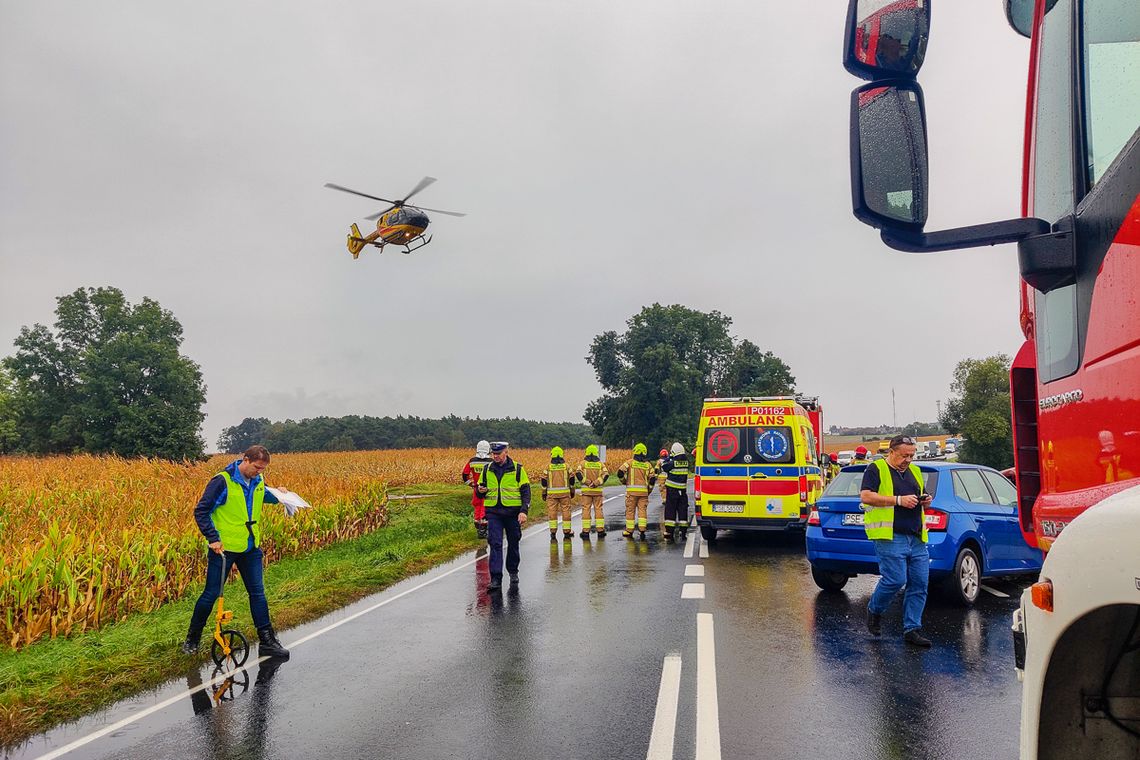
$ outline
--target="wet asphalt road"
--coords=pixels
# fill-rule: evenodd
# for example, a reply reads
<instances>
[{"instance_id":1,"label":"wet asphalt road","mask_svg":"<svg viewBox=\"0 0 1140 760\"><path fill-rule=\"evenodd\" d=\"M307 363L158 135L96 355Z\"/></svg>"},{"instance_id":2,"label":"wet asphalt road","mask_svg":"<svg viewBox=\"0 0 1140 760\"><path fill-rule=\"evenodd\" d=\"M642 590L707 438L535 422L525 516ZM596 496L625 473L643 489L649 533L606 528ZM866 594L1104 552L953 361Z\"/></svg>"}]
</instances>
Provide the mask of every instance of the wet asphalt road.
<instances>
[{"instance_id":1,"label":"wet asphalt road","mask_svg":"<svg viewBox=\"0 0 1140 760\"><path fill-rule=\"evenodd\" d=\"M168 700L169 704L71 751L73 758L647 758L665 657L681 658L675 718L659 722L657 742L672 727L675 758L693 758L698 745L715 748L716 729L723 758L1016 758L1020 693L1013 671L1009 621L1020 587L1006 582L986 583L1010 598L984 594L976 608L964 610L932 597L924 619L935 648L920 653L902 645L898 605L884 617L884 637L875 641L862 626L874 578L857 577L840 593L820 593L810 578L801 537L724 533L702 560L699 540L686 560L686 545L666 545L659 534L660 501L652 496L648 541L628 541L620 536L625 512L620 488L607 489L608 538L550 543L542 516L535 514L524 536L520 585L501 594L487 594L487 561L468 556L280 637L293 650L290 662L250 664L231 685L185 694L213 677L206 669L40 737L4 756L21 759L49 753ZM714 626L715 655L697 681L698 612ZM703 584L704 598L681 598L684 583ZM685 577L689 565L702 565L704 577ZM338 622L344 623L298 645L293 643ZM707 696L712 673L716 706Z\"/></svg>"}]
</instances>

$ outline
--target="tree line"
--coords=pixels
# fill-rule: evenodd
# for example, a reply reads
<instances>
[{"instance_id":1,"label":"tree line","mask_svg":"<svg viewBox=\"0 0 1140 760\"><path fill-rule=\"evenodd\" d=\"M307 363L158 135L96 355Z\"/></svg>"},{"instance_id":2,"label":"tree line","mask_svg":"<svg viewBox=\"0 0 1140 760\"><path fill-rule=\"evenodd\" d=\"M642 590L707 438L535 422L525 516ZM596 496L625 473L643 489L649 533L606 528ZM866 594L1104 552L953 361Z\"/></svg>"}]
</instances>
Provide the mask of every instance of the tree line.
<instances>
[{"instance_id":1,"label":"tree line","mask_svg":"<svg viewBox=\"0 0 1140 760\"><path fill-rule=\"evenodd\" d=\"M504 419L347 416L278 421L251 417L224 431L218 443L224 451L239 451L256 442L279 452L364 449L472 446L479 440L506 440L523 447L560 445L577 448L596 441L620 447L638 440L657 445L674 440L693 443L704 397L790 395L796 391L796 380L785 361L751 341L730 335L731 318L717 311L703 312L676 305L652 304L629 319L623 332L607 331L595 337L586 356L604 393L585 408L586 424ZM184 331L173 314L148 297L132 305L116 287L80 288L57 299L54 328L38 324L20 329L13 354L0 361L0 453L54 454L87 453L189 459L203 457L205 443L199 435L207 391L198 364L180 353ZM1008 379L1010 357L999 355L958 362L951 385L952 394L939 418L938 429L965 436L959 459L1003 468L1013 464ZM934 424L913 422L904 432L923 435Z\"/></svg>"},{"instance_id":2,"label":"tree line","mask_svg":"<svg viewBox=\"0 0 1140 760\"><path fill-rule=\"evenodd\" d=\"M473 448L479 440L504 440L517 447L545 447L556 445L572 448L582 448L597 441L589 425L581 423L533 421L515 418L493 419L469 418L452 415L437 420L412 416L380 417L350 415L341 417L321 417L273 422L266 418L247 418L237 425L224 429L218 440L220 451L237 454L256 442L266 446L273 452L301 452L454 447Z\"/></svg>"}]
</instances>

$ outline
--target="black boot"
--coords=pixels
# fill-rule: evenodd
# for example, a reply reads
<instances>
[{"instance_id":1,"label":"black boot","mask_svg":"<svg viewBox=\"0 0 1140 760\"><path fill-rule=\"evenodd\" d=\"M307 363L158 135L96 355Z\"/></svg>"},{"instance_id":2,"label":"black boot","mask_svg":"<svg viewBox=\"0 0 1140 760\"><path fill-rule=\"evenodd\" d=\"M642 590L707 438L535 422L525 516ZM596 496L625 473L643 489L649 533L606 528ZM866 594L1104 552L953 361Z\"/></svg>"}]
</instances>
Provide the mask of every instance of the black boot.
<instances>
[{"instance_id":1,"label":"black boot","mask_svg":"<svg viewBox=\"0 0 1140 760\"><path fill-rule=\"evenodd\" d=\"M484 519L483 521L477 521L476 525L477 535L478 539L486 539L488 536L488 530L487 523Z\"/></svg>"},{"instance_id":2,"label":"black boot","mask_svg":"<svg viewBox=\"0 0 1140 760\"><path fill-rule=\"evenodd\" d=\"M289 651L281 644L271 624L262 627L257 630L259 641L259 656L279 657L285 659L289 658Z\"/></svg>"},{"instance_id":3,"label":"black boot","mask_svg":"<svg viewBox=\"0 0 1140 760\"><path fill-rule=\"evenodd\" d=\"M195 629L192 625L185 640L181 646L182 653L188 655L197 655L202 632L201 626Z\"/></svg>"}]
</instances>

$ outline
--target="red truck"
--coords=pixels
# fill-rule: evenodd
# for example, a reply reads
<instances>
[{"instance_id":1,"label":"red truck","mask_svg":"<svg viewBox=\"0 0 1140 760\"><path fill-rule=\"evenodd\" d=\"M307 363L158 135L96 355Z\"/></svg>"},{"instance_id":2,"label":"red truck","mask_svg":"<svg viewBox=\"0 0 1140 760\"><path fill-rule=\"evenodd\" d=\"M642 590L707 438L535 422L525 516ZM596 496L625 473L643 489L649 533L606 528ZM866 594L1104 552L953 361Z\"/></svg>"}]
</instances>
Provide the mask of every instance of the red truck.
<instances>
[{"instance_id":1,"label":"red truck","mask_svg":"<svg viewBox=\"0 0 1140 760\"><path fill-rule=\"evenodd\" d=\"M871 83L856 88L851 99L852 200L856 218L881 230L881 240L896 250L921 253L1016 242L1020 273L1020 324L1025 338L1010 371L1014 462L1021 529L1026 541L1047 551L1040 581L1025 591L1013 622L1015 663L1022 685L1021 757L1026 758L1140 758L1140 129L1140 3L1135 0L1005 0L1006 17L1016 32L1030 39L1022 191L1022 218L927 233L928 165L923 92L915 79L925 56L930 0L904 7L875 0L849 0L844 66ZM908 21L894 18L894 27L912 31L896 45L899 56L868 58L857 30L874 26L868 18L887 12L914 16Z\"/></svg>"}]
</instances>

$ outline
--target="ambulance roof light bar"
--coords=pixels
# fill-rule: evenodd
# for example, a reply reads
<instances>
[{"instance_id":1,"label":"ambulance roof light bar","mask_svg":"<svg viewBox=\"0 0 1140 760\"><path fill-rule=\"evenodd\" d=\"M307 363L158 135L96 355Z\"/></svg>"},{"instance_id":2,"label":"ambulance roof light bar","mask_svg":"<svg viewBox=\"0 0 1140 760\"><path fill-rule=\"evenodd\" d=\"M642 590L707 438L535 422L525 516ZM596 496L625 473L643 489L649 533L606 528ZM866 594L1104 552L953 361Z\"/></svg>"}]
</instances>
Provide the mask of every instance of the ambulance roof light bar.
<instances>
[{"instance_id":1,"label":"ambulance roof light bar","mask_svg":"<svg viewBox=\"0 0 1140 760\"><path fill-rule=\"evenodd\" d=\"M767 396L763 397L719 397L705 398L704 402L726 402L747 403L767 401L797 401L797 398L792 396Z\"/></svg>"}]
</instances>

